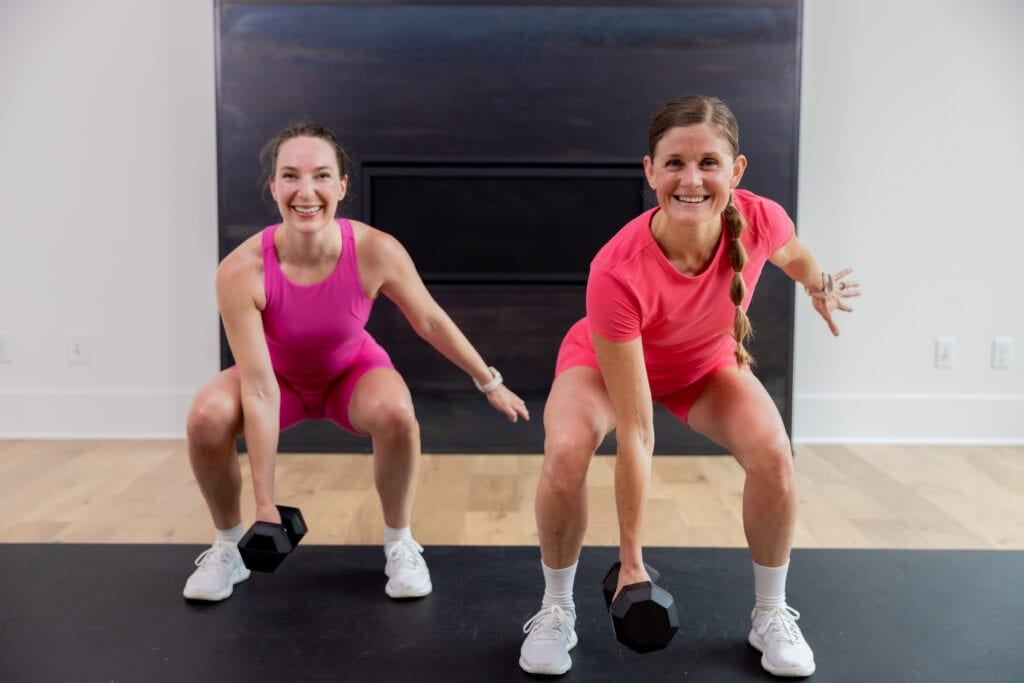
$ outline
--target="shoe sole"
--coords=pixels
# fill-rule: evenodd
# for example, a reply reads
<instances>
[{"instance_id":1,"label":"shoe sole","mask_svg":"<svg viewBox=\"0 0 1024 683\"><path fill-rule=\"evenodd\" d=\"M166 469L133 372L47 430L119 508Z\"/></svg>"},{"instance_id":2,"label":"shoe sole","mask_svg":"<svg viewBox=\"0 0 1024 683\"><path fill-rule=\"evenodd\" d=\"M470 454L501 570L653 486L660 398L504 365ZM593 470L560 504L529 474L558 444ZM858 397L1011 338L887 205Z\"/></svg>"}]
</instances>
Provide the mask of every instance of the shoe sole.
<instances>
[{"instance_id":1,"label":"shoe sole","mask_svg":"<svg viewBox=\"0 0 1024 683\"><path fill-rule=\"evenodd\" d=\"M762 653L761 664L763 669L776 676L793 677L807 677L813 675L816 669L816 665L813 660L809 669L793 667L791 668L781 668L775 667L768 661L763 642L753 629L748 636L748 643L757 650Z\"/></svg>"},{"instance_id":2,"label":"shoe sole","mask_svg":"<svg viewBox=\"0 0 1024 683\"><path fill-rule=\"evenodd\" d=\"M248 579L251 573L247 568L244 572L233 578L231 583L222 591L217 593L193 593L189 594L187 591L183 591L183 595L186 600L198 601L215 602L225 600L233 594L233 586Z\"/></svg>"},{"instance_id":3,"label":"shoe sole","mask_svg":"<svg viewBox=\"0 0 1024 683\"><path fill-rule=\"evenodd\" d=\"M396 591L390 588L390 585L386 585L385 591L388 596L393 599L408 599L424 597L428 595L432 592L432 584L428 584L425 589Z\"/></svg>"},{"instance_id":4,"label":"shoe sole","mask_svg":"<svg viewBox=\"0 0 1024 683\"><path fill-rule=\"evenodd\" d=\"M544 667L532 667L526 663L522 656L520 657L519 664L523 671L531 674L550 675L563 675L571 669L572 663L571 657L567 654L566 661L564 668ZM572 636L567 648L567 653L576 647L578 643L578 636L574 630Z\"/></svg>"},{"instance_id":5,"label":"shoe sole","mask_svg":"<svg viewBox=\"0 0 1024 683\"><path fill-rule=\"evenodd\" d=\"M519 664L523 671L531 674L540 675L550 675L554 676L563 675L571 669L572 663L571 657L567 657L567 663L564 668L552 668L536 667L532 668L526 664L522 657L520 657Z\"/></svg>"}]
</instances>

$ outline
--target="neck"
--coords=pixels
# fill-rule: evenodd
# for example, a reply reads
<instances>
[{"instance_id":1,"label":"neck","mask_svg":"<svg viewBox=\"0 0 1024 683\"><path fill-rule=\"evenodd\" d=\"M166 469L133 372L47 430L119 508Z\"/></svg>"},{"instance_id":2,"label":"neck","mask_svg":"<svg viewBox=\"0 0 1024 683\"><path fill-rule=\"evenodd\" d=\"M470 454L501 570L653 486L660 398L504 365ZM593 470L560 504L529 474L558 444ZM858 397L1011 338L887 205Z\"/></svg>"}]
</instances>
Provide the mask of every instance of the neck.
<instances>
[{"instance_id":1,"label":"neck","mask_svg":"<svg viewBox=\"0 0 1024 683\"><path fill-rule=\"evenodd\" d=\"M671 223L666 213L660 210L654 214L651 226L652 235L666 257L678 269L685 274L693 274L701 272L705 269L717 250L723 228L721 215L708 223L696 225L683 225Z\"/></svg>"},{"instance_id":2,"label":"neck","mask_svg":"<svg viewBox=\"0 0 1024 683\"><path fill-rule=\"evenodd\" d=\"M307 227L299 228L284 222L275 233L275 244L280 260L298 264L317 264L321 262L335 260L341 249L341 234L336 228L336 221L332 219L322 227L313 229Z\"/></svg>"}]
</instances>

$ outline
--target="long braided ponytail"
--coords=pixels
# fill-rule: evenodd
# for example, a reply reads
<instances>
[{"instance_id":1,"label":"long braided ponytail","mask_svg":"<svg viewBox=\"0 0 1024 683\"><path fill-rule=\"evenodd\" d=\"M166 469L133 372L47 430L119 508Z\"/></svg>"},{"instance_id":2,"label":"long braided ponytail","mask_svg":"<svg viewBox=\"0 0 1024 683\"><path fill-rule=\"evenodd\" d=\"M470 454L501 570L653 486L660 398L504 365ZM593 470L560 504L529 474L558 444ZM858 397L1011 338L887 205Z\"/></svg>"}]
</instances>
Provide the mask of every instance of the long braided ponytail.
<instances>
[{"instance_id":1,"label":"long braided ponytail","mask_svg":"<svg viewBox=\"0 0 1024 683\"><path fill-rule=\"evenodd\" d=\"M665 105L654 115L649 132L650 157L654 157L657 144L671 128L706 123L714 125L722 137L729 145L734 157L739 156L738 125L734 115L725 103L717 98L698 95L690 95L675 100ZM747 223L730 196L729 203L723 214L723 228L728 231L729 240L728 257L734 273L730 287L729 296L735 308L733 335L737 344L735 354L738 365L742 367L754 363L753 359L743 343L753 335L752 325L741 307L748 291L741 274L749 258L740 240Z\"/></svg>"},{"instance_id":2,"label":"long braided ponytail","mask_svg":"<svg viewBox=\"0 0 1024 683\"><path fill-rule=\"evenodd\" d=\"M735 307L733 335L737 343L735 355L739 367L753 364L753 359L743 343L753 334L752 326L742 306L747 293L747 289L741 273L749 258L740 238L746 225L745 219L735 206L730 195L729 203L723 214L723 226L727 230L729 238L728 257L734 272L729 292L730 298Z\"/></svg>"}]
</instances>

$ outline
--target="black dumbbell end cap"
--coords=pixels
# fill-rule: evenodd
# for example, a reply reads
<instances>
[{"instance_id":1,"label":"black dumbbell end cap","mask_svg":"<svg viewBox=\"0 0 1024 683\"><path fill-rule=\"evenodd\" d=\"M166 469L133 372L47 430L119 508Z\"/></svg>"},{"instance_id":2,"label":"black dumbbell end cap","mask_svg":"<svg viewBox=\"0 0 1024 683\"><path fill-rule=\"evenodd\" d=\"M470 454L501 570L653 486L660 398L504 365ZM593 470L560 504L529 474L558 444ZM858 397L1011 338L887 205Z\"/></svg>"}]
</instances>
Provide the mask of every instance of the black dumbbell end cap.
<instances>
[{"instance_id":1,"label":"black dumbbell end cap","mask_svg":"<svg viewBox=\"0 0 1024 683\"><path fill-rule=\"evenodd\" d=\"M238 544L238 550L246 567L254 571L273 572L292 549L292 545L283 526L267 522L257 521L245 534Z\"/></svg>"},{"instance_id":2,"label":"black dumbbell end cap","mask_svg":"<svg viewBox=\"0 0 1024 683\"><path fill-rule=\"evenodd\" d=\"M308 529L299 507L277 506L281 516L283 524L293 547L297 545L307 533Z\"/></svg>"},{"instance_id":3,"label":"black dumbbell end cap","mask_svg":"<svg viewBox=\"0 0 1024 683\"><path fill-rule=\"evenodd\" d=\"M617 639L631 649L639 653L651 652L665 648L674 636L679 627L678 611L672 595L660 587L645 582L625 587L613 604L611 612L613 625Z\"/></svg>"}]
</instances>

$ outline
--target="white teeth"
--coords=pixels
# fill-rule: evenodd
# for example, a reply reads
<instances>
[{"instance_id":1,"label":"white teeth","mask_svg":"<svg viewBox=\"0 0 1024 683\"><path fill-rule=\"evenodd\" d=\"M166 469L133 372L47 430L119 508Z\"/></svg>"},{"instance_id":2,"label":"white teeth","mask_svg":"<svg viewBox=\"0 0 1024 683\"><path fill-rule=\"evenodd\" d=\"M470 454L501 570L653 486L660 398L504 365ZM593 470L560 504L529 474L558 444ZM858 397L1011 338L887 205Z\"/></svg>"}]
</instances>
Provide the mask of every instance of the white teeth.
<instances>
[{"instance_id":1,"label":"white teeth","mask_svg":"<svg viewBox=\"0 0 1024 683\"><path fill-rule=\"evenodd\" d=\"M674 198L682 202L687 203L691 203L695 204L703 202L706 198L702 196L698 197L687 197L675 195Z\"/></svg>"},{"instance_id":2,"label":"white teeth","mask_svg":"<svg viewBox=\"0 0 1024 683\"><path fill-rule=\"evenodd\" d=\"M299 213L311 215L317 213L320 209L320 207L315 207L309 208L299 207L295 206L297 207L292 207Z\"/></svg>"}]
</instances>

